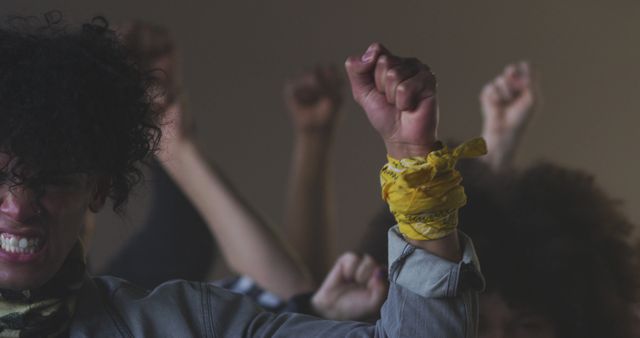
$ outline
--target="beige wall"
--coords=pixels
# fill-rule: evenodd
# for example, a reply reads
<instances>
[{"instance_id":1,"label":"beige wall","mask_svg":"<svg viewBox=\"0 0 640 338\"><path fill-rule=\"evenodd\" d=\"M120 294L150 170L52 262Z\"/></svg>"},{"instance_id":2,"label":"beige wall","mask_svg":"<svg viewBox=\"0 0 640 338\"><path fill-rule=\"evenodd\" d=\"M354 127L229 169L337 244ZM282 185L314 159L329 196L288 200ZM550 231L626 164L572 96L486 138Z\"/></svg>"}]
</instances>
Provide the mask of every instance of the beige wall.
<instances>
[{"instance_id":1,"label":"beige wall","mask_svg":"<svg viewBox=\"0 0 640 338\"><path fill-rule=\"evenodd\" d=\"M508 61L530 59L541 73L544 102L527 135L518 161L522 166L543 158L592 172L608 191L625 202L627 212L637 224L640 220L640 162L635 142L640 133L640 43L640 2L565 1L543 0L520 3L516 1L299 1L185 1L117 0L106 1L60 0L41 2L18 0L1 0L1 14L38 14L52 8L60 9L69 17L81 20L99 12L116 22L131 18L141 18L166 25L174 31L184 54L186 84L189 90L190 106L199 123L200 137L210 159L217 161L253 204L277 224L282 218L283 200L291 143L291 130L281 99L281 85L286 76L319 62L342 63L347 55L361 51L370 41L378 40L400 54L417 56L431 64L440 79L442 120L440 137L464 139L479 134L480 122L476 96L479 88ZM358 236L360 229L378 205L377 171L384 159L383 148L358 108L348 99L336 142L335 161L337 220L346 234L339 239L339 250L347 249ZM138 197L131 205L130 216L123 221L108 213L101 214L98 242L94 249L94 261L99 264L123 241L144 215L144 199Z\"/></svg>"}]
</instances>

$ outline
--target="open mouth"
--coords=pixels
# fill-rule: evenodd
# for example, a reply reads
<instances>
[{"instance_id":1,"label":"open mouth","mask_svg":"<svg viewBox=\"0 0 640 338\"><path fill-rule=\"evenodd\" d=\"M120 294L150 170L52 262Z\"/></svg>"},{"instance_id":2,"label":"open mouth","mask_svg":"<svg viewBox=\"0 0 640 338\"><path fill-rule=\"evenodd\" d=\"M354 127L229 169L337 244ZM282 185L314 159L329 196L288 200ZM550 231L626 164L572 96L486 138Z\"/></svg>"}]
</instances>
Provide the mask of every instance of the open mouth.
<instances>
[{"instance_id":1,"label":"open mouth","mask_svg":"<svg viewBox=\"0 0 640 338\"><path fill-rule=\"evenodd\" d=\"M0 233L0 250L10 254L33 254L37 252L41 249L44 242L43 238L39 237L33 237L19 236L7 233Z\"/></svg>"}]
</instances>

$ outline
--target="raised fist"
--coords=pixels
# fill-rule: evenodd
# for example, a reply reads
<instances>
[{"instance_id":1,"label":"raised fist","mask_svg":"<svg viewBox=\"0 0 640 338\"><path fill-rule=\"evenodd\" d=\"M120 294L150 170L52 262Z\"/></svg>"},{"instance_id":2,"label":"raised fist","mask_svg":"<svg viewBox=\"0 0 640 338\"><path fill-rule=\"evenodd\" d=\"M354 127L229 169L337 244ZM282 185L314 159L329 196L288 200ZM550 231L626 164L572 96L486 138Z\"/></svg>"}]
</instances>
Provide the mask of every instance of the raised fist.
<instances>
[{"instance_id":1,"label":"raised fist","mask_svg":"<svg viewBox=\"0 0 640 338\"><path fill-rule=\"evenodd\" d=\"M368 255L362 257L353 253L345 253L338 259L318 290L312 298L312 306L315 311L324 318L336 320L364 320L375 318L379 313L380 309L386 298L388 288L383 267L379 265Z\"/></svg>"},{"instance_id":2,"label":"raised fist","mask_svg":"<svg viewBox=\"0 0 640 338\"><path fill-rule=\"evenodd\" d=\"M169 31L164 27L139 21L133 21L122 25L118 29L123 43L139 66L144 71L149 72L154 78L156 83L151 94L154 99L155 110L164 111L167 107L175 102L181 91L182 81L176 47Z\"/></svg>"},{"instance_id":3,"label":"raised fist","mask_svg":"<svg viewBox=\"0 0 640 338\"><path fill-rule=\"evenodd\" d=\"M160 126L162 130L162 135L159 146L159 151L155 154L163 161L168 161L175 152L175 148L179 143L192 137L194 132L195 126L191 115L184 109L184 105L181 99L182 79L177 49L169 31L164 27L138 21L134 21L122 25L118 30L125 46L143 71L148 72L154 79L155 85L151 87L149 95L153 98L153 108L162 115Z\"/></svg>"},{"instance_id":4,"label":"raised fist","mask_svg":"<svg viewBox=\"0 0 640 338\"><path fill-rule=\"evenodd\" d=\"M484 120L483 127L483 136L487 142L489 153L484 159L495 169L500 169L510 164L519 141L532 114L535 98L530 68L529 64L525 62L507 65L502 73L493 80L485 85L479 97Z\"/></svg>"},{"instance_id":5,"label":"raised fist","mask_svg":"<svg viewBox=\"0 0 640 338\"><path fill-rule=\"evenodd\" d=\"M436 97L436 80L434 75L428 67L415 58L403 58L393 55L379 43L373 43L362 56L350 56L346 62L346 69L349 78L354 99L363 107L372 125L382 137L386 145L388 154L397 159L414 156L424 156L431 151L437 137L438 109Z\"/></svg>"},{"instance_id":6,"label":"raised fist","mask_svg":"<svg viewBox=\"0 0 640 338\"><path fill-rule=\"evenodd\" d=\"M335 66L318 66L312 71L303 74L295 78L288 80L285 86L284 94L285 102L292 116L295 128L299 132L319 131L321 132L333 130L336 123L338 112L342 102L342 87L343 81L338 72Z\"/></svg>"}]
</instances>

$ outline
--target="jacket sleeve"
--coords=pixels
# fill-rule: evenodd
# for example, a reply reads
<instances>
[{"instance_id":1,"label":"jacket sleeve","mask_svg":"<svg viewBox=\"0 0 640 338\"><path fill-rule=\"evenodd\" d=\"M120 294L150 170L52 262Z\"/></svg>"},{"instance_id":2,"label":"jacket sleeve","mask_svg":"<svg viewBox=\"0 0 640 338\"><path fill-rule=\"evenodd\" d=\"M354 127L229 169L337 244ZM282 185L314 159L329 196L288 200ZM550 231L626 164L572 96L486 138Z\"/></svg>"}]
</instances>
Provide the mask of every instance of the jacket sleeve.
<instances>
[{"instance_id":1,"label":"jacket sleeve","mask_svg":"<svg viewBox=\"0 0 640 338\"><path fill-rule=\"evenodd\" d=\"M324 320L300 314L286 313L276 314L265 311L246 297L217 287L212 284L177 281L168 282L149 292L114 277L100 277L85 283L86 294L80 295L78 309L70 331L72 337L207 337L215 338L232 337L322 337L427 337L465 338L475 337L477 321L477 294L484 286L472 244L468 237L461 233L464 251L462 260L456 264L409 245L393 227L389 232L390 289L387 300L382 308L381 317L375 324Z\"/></svg>"},{"instance_id":2,"label":"jacket sleeve","mask_svg":"<svg viewBox=\"0 0 640 338\"><path fill-rule=\"evenodd\" d=\"M462 261L456 263L447 261L420 249L415 248L403 240L394 227L389 232L390 289L387 300L383 306L380 320L374 324L320 320L313 317L292 313L275 314L264 312L244 297L211 287L206 288L212 321L212 330L215 337L424 337L475 337L476 333L478 306L478 293L484 286L484 281L480 273L478 262L470 239L461 233L464 250Z\"/></svg>"}]
</instances>

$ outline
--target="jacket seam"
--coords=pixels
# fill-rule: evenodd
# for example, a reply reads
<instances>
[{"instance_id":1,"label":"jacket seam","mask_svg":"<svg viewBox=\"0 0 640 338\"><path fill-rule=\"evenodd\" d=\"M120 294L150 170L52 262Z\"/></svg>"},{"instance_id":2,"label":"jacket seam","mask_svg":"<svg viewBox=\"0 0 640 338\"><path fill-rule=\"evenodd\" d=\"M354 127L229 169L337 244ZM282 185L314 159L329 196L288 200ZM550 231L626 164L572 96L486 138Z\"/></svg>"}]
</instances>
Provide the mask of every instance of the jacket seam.
<instances>
[{"instance_id":1,"label":"jacket seam","mask_svg":"<svg viewBox=\"0 0 640 338\"><path fill-rule=\"evenodd\" d=\"M215 325L213 324L213 320L212 305L210 299L210 291L208 287L204 283L200 283L201 294L202 300L203 312L202 310L204 330L207 336L215 338L218 336L215 330Z\"/></svg>"},{"instance_id":2,"label":"jacket seam","mask_svg":"<svg viewBox=\"0 0 640 338\"><path fill-rule=\"evenodd\" d=\"M465 319L464 328L464 336L467 337L471 337L469 327L470 329L470 320L472 315L471 310L469 304L471 300L470 298L470 294L466 292L465 291L463 298L463 303L465 310L466 315L464 321Z\"/></svg>"},{"instance_id":3,"label":"jacket seam","mask_svg":"<svg viewBox=\"0 0 640 338\"><path fill-rule=\"evenodd\" d=\"M107 313L114 324L114 325L122 337L128 337L135 338L131 331L117 311L113 305L109 298L114 294L109 292L107 295L101 297L102 299L102 303ZM96 286L104 288L104 287L100 282L96 282Z\"/></svg>"},{"instance_id":4,"label":"jacket seam","mask_svg":"<svg viewBox=\"0 0 640 338\"><path fill-rule=\"evenodd\" d=\"M404 313L406 302L406 294L405 292L401 292L402 297L400 305L400 309L399 314L400 312L400 316L401 322L403 317L404 319ZM401 331L402 329L402 325L400 325Z\"/></svg>"},{"instance_id":5,"label":"jacket seam","mask_svg":"<svg viewBox=\"0 0 640 338\"><path fill-rule=\"evenodd\" d=\"M454 297L458 294L460 282L462 276L461 276L463 269L461 269L461 264L463 263L459 263L452 269L454 270L450 272L449 279L450 283L451 282L448 287L448 296L450 297Z\"/></svg>"}]
</instances>

